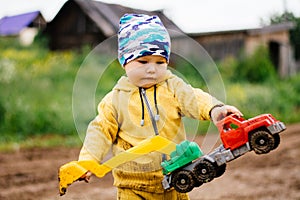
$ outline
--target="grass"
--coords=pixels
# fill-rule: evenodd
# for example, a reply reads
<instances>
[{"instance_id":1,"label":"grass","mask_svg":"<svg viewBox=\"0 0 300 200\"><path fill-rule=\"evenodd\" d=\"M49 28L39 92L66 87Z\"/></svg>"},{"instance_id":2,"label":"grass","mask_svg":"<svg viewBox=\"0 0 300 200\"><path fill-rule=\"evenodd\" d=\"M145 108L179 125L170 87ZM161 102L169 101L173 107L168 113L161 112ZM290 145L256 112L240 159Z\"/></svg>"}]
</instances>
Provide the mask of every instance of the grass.
<instances>
[{"instance_id":1,"label":"grass","mask_svg":"<svg viewBox=\"0 0 300 200\"><path fill-rule=\"evenodd\" d=\"M0 152L4 152L19 151L20 149L41 148L63 147L79 147L82 145L82 141L79 139L78 135L72 135L66 136L59 134L45 134L43 135L37 135L28 137L24 140L18 141L20 140L11 140L10 142L2 143L1 142L0 148Z\"/></svg>"},{"instance_id":2,"label":"grass","mask_svg":"<svg viewBox=\"0 0 300 200\"><path fill-rule=\"evenodd\" d=\"M1 39L0 44L1 48L0 59L0 151L9 149L22 148L61 146L81 146L81 140L78 135L84 136L84 130L77 130L74 124L72 109L72 102L73 88L76 76L86 57L88 49L78 52L70 51L52 52L38 43L28 47L21 47L11 38ZM300 121L300 74L283 79L278 78L273 72L261 71L255 77L252 70L246 68L266 63L270 70L270 62L264 60L267 56L262 56L264 50L260 50L259 54L241 61L230 58L218 64L227 94L226 103L234 105L240 109L247 118L263 113L271 113L277 118L287 123L295 123ZM100 100L114 85L120 76L124 74L124 71L115 60L104 71L96 87L94 102L95 106ZM205 83L188 63L180 63L180 67L175 70L194 86L207 89ZM187 121L187 132L193 131L197 134L205 134L210 124L205 122L198 123L194 121ZM87 115L83 111L80 115L83 119L83 126L87 126L88 122L95 116ZM244 68L243 77L238 77L239 68ZM92 77L97 78L93 72L84 77L88 80ZM101 64L95 63L97 67L102 68ZM247 73L252 73L249 81ZM88 101L83 94L83 102ZM103 57L99 56L100 63ZM95 113L97 108L92 108Z\"/></svg>"}]
</instances>

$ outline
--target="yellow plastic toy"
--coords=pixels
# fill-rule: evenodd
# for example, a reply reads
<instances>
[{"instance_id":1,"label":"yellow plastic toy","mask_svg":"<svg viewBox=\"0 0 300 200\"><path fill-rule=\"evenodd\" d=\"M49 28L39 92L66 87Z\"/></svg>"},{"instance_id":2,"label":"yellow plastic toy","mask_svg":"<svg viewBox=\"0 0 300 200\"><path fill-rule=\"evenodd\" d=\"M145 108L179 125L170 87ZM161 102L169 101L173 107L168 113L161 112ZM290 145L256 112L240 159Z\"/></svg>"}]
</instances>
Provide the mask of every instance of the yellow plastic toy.
<instances>
[{"instance_id":1,"label":"yellow plastic toy","mask_svg":"<svg viewBox=\"0 0 300 200\"><path fill-rule=\"evenodd\" d=\"M151 152L156 151L160 152L164 154L170 155L170 153L176 149L176 144L173 142L163 137L157 135L147 139L139 144L139 145L129 149L119 154L102 164L98 164L98 162L92 160L78 161L73 161L66 164L60 167L59 172L59 191L61 196L65 194L67 187L76 181L80 179L83 175L89 171L95 175L100 178L104 176L113 169L126 162L131 161L141 156Z\"/></svg>"}]
</instances>

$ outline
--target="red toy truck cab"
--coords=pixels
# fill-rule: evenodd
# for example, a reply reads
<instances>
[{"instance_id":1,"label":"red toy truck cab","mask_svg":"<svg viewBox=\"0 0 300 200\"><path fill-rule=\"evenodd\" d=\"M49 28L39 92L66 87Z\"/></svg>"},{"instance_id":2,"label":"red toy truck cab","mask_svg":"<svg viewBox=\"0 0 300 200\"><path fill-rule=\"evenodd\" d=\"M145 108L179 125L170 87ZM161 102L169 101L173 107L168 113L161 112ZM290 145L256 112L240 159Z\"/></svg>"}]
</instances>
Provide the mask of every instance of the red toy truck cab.
<instances>
[{"instance_id":1,"label":"red toy truck cab","mask_svg":"<svg viewBox=\"0 0 300 200\"><path fill-rule=\"evenodd\" d=\"M220 137L225 149L229 149L232 151L248 143L249 141L250 148L254 150L258 154L267 153L271 150L276 148L279 144L280 140L278 133L286 129L285 125L281 122L276 119L270 114L264 114L245 120L244 118L233 115L229 115L219 122L217 126L220 133Z\"/></svg>"}]
</instances>

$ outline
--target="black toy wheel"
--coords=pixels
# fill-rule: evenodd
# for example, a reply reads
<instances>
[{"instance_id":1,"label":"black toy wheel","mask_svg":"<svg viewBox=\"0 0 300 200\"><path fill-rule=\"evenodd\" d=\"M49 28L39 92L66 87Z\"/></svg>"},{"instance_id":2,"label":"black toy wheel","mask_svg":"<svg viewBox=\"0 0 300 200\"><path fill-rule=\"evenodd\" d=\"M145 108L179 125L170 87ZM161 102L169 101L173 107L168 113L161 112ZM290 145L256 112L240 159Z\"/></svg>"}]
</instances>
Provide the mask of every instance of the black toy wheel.
<instances>
[{"instance_id":1,"label":"black toy wheel","mask_svg":"<svg viewBox=\"0 0 300 200\"><path fill-rule=\"evenodd\" d=\"M202 160L195 166L194 170L194 174L195 174L198 181L204 183L209 182L214 179L214 178L216 175L216 170L215 166L209 161L207 160Z\"/></svg>"},{"instance_id":2,"label":"black toy wheel","mask_svg":"<svg viewBox=\"0 0 300 200\"><path fill-rule=\"evenodd\" d=\"M192 172L186 170L182 170L180 171L174 172L171 182L176 191L177 191L181 193L186 193L190 191L194 188L195 182L193 177Z\"/></svg>"},{"instance_id":3,"label":"black toy wheel","mask_svg":"<svg viewBox=\"0 0 300 200\"><path fill-rule=\"evenodd\" d=\"M198 187L202 185L204 183L199 181L195 178L194 177L195 182L194 187Z\"/></svg>"},{"instance_id":4,"label":"black toy wheel","mask_svg":"<svg viewBox=\"0 0 300 200\"><path fill-rule=\"evenodd\" d=\"M251 148L255 151L256 154L265 154L269 152L274 148L275 144L275 138L268 132L263 130L259 130L251 134L250 140L250 144Z\"/></svg>"},{"instance_id":5,"label":"black toy wheel","mask_svg":"<svg viewBox=\"0 0 300 200\"><path fill-rule=\"evenodd\" d=\"M216 170L216 174L215 178L222 176L226 170L226 163L220 166L217 166Z\"/></svg>"},{"instance_id":6,"label":"black toy wheel","mask_svg":"<svg viewBox=\"0 0 300 200\"><path fill-rule=\"evenodd\" d=\"M273 149L272 150L276 149L279 145L280 143L280 138L279 134L277 134L273 135L273 136L275 140L275 143Z\"/></svg>"}]
</instances>

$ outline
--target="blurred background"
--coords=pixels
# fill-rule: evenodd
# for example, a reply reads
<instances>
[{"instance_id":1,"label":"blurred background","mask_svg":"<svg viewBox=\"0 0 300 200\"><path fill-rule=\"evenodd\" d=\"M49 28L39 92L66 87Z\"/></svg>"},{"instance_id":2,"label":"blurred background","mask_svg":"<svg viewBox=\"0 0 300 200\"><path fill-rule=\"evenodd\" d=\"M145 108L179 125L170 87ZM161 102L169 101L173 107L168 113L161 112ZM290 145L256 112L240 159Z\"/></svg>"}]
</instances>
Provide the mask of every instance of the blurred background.
<instances>
[{"instance_id":1,"label":"blurred background","mask_svg":"<svg viewBox=\"0 0 300 200\"><path fill-rule=\"evenodd\" d=\"M191 1L167 0L163 1L155 0L147 2L135 1L117 1L63 0L42 1L2 0L0 12L0 152L7 152L38 148L78 148L82 144L74 123L72 108L73 87L78 71L92 50L104 41L117 34L119 18L126 13L141 13L158 15L168 29L172 31L172 48L188 52L192 50L182 42L182 34L192 39L203 48L212 61L212 68L216 66L226 93L225 102L236 106L249 118L264 113L270 113L288 125L300 123L300 0L253 0L249 1L229 0L218 1L212 0ZM95 105L112 88L120 76L124 75L124 71L116 59L107 66L101 65L101 61L112 55L98 54L96 65L104 70L96 90ZM170 66L179 73L192 85L208 91L206 78L198 75L197 68L179 54L172 54ZM208 123L202 122L195 132L200 135L206 134ZM94 116L83 114L86 125ZM208 79L214 80L214 74ZM112 54L116 57L116 49Z\"/></svg>"},{"instance_id":2,"label":"blurred background","mask_svg":"<svg viewBox=\"0 0 300 200\"><path fill-rule=\"evenodd\" d=\"M124 1L119 4L109 4L103 1L84 1L78 0L64 1L60 0L48 2L33 1L29 4L16 0L12 0L1 7L0 14L4 15L0 22L0 43L1 47L0 60L0 129L2 137L0 139L1 148L8 148L13 143L24 143L29 136L56 135L61 142L61 137L76 136L60 144L78 144L72 113L72 93L76 74L90 51L103 41L115 35L118 29L118 20L123 14L132 12L158 15L168 29L175 31L172 35L172 48L184 51L191 51L189 46L183 44L181 35L185 35L199 43L214 61L222 78L222 83L215 83L225 85L226 99L221 99L228 103L237 106L248 118L263 113L271 113L276 117L287 123L294 123L300 121L300 81L298 73L300 68L300 2L291 0L259 1L260 7L256 1L242 2L231 0L219 2L206 1L188 2L184 8L181 1L153 1L153 3L141 3L137 1ZM193 86L207 89L207 84L192 65L179 55L172 55L170 66L183 75ZM105 76L101 77L101 83L96 92L96 104L113 86L117 80L124 72L116 60L109 67L96 63L101 68L105 69ZM199 127L198 133L205 133L206 125ZM87 116L86 123L94 116Z\"/></svg>"}]
</instances>

